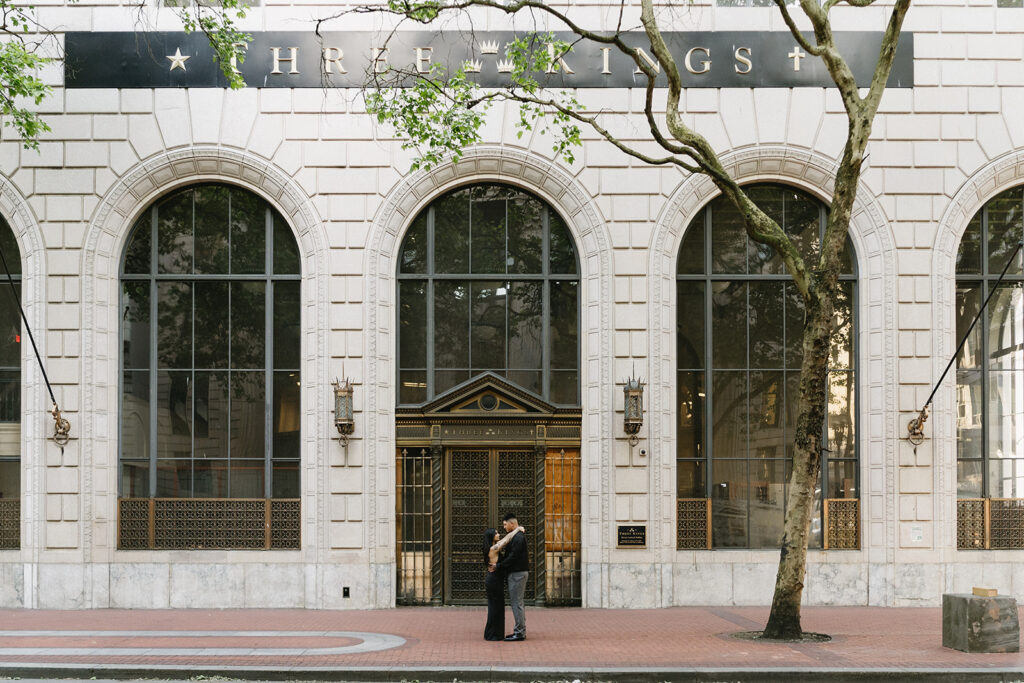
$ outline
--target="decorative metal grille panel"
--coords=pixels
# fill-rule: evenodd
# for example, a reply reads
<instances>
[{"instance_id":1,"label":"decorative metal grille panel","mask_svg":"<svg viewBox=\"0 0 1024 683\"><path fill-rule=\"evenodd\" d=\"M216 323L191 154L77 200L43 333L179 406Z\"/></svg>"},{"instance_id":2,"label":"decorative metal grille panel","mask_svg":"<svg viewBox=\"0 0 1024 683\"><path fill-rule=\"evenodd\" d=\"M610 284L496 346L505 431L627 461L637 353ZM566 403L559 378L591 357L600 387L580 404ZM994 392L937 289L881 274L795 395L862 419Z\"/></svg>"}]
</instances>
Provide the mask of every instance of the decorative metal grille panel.
<instances>
[{"instance_id":1,"label":"decorative metal grille panel","mask_svg":"<svg viewBox=\"0 0 1024 683\"><path fill-rule=\"evenodd\" d=\"M536 467L536 455L534 451L506 450L497 453L497 518L501 519L507 512L514 512L520 525L526 528L531 565L535 567L538 560L533 540L541 530L537 529L535 509L537 472ZM536 579L537 571L531 571L525 591L525 600L532 601L536 599Z\"/></svg>"},{"instance_id":2,"label":"decorative metal grille panel","mask_svg":"<svg viewBox=\"0 0 1024 683\"><path fill-rule=\"evenodd\" d=\"M825 528L824 549L859 549L860 545L859 520L859 499L853 498L836 498L825 500Z\"/></svg>"},{"instance_id":3,"label":"decorative metal grille panel","mask_svg":"<svg viewBox=\"0 0 1024 683\"><path fill-rule=\"evenodd\" d=\"M992 498L989 503L989 547L993 549L1017 549L1024 548L1024 499L1000 499Z\"/></svg>"},{"instance_id":4,"label":"decorative metal grille panel","mask_svg":"<svg viewBox=\"0 0 1024 683\"><path fill-rule=\"evenodd\" d=\"M957 499L957 523L956 528L958 549L986 549L986 529L987 507L985 499Z\"/></svg>"},{"instance_id":5,"label":"decorative metal grille panel","mask_svg":"<svg viewBox=\"0 0 1024 683\"><path fill-rule=\"evenodd\" d=\"M484 530L495 525L497 520L489 519L490 507L489 488L490 450L451 450L449 501L450 517L449 532L450 536L449 593L451 602L479 602L484 596L483 590L484 568L482 555Z\"/></svg>"},{"instance_id":6,"label":"decorative metal grille panel","mask_svg":"<svg viewBox=\"0 0 1024 683\"><path fill-rule=\"evenodd\" d=\"M120 499L118 549L298 549L300 545L301 505L298 499Z\"/></svg>"},{"instance_id":7,"label":"decorative metal grille panel","mask_svg":"<svg viewBox=\"0 0 1024 683\"><path fill-rule=\"evenodd\" d=\"M579 450L549 449L546 454L545 471L545 549L546 575L545 580L546 604L577 606L581 604L582 594L581 579L580 454Z\"/></svg>"},{"instance_id":8,"label":"decorative metal grille panel","mask_svg":"<svg viewBox=\"0 0 1024 683\"><path fill-rule=\"evenodd\" d=\"M396 600L400 605L429 604L432 597L432 578L433 524L431 452L426 448L399 450L396 470L397 478L396 514L398 547L397 568L398 579Z\"/></svg>"},{"instance_id":9,"label":"decorative metal grille panel","mask_svg":"<svg viewBox=\"0 0 1024 683\"><path fill-rule=\"evenodd\" d=\"M677 549L711 549L711 512L710 499L702 498L682 498L677 500Z\"/></svg>"},{"instance_id":10,"label":"decorative metal grille panel","mask_svg":"<svg viewBox=\"0 0 1024 683\"><path fill-rule=\"evenodd\" d=\"M0 500L0 549L20 549L20 499L8 499L6 500Z\"/></svg>"}]
</instances>

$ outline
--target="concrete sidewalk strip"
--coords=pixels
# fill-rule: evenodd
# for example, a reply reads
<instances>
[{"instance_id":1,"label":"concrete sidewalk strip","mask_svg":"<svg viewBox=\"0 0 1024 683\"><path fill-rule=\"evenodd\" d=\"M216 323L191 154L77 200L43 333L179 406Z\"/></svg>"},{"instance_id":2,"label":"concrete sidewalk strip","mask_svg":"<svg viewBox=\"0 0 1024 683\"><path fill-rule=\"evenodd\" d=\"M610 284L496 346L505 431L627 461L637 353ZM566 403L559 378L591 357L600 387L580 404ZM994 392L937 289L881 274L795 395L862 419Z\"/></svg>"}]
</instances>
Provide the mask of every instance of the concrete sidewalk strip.
<instances>
[{"instance_id":1,"label":"concrete sidewalk strip","mask_svg":"<svg viewBox=\"0 0 1024 683\"><path fill-rule=\"evenodd\" d=\"M357 611L272 610L0 610L0 677L69 678L151 678L184 679L199 675L256 680L445 681L735 681L890 680L1024 681L1024 657L1021 653L969 654L942 647L940 608L809 607L803 610L803 628L832 636L829 642L778 643L736 638L735 633L757 629L768 618L766 607L683 607L647 610L527 608L527 641L516 643L483 641L485 607L426 607Z\"/></svg>"}]
</instances>

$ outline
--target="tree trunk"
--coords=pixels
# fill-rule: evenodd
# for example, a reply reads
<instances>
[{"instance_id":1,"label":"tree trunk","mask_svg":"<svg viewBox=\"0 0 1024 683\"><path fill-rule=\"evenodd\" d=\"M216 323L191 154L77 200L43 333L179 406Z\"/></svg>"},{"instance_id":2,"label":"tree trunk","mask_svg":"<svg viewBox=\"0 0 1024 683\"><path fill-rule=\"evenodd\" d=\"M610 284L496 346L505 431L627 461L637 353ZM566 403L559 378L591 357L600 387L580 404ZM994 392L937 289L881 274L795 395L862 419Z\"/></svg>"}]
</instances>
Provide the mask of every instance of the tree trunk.
<instances>
[{"instance_id":1,"label":"tree trunk","mask_svg":"<svg viewBox=\"0 0 1024 683\"><path fill-rule=\"evenodd\" d=\"M799 412L780 558L771 613L762 637L770 639L799 639L802 635L800 613L809 529L815 492L821 469L821 442L828 396L828 363L834 304L834 293L817 292L807 313L803 339L803 357L801 370Z\"/></svg>"}]
</instances>

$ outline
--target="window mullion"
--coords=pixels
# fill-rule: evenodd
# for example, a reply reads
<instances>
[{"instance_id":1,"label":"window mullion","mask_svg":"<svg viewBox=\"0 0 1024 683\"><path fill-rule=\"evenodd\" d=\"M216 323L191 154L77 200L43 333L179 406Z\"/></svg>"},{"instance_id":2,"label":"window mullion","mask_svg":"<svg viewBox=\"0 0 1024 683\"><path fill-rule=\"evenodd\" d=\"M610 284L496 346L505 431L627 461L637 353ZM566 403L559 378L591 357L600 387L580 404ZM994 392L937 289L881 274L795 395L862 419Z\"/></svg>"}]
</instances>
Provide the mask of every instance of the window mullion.
<instances>
[{"instance_id":1,"label":"window mullion","mask_svg":"<svg viewBox=\"0 0 1024 683\"><path fill-rule=\"evenodd\" d=\"M158 318L158 288L154 277L158 267L158 241L157 237L158 215L158 207L152 207L150 214L150 228L151 232L150 257L151 261L149 282L150 298L150 309L149 370L149 462L149 497L155 497L157 490L157 463L158 387Z\"/></svg>"},{"instance_id":2,"label":"window mullion","mask_svg":"<svg viewBox=\"0 0 1024 683\"><path fill-rule=\"evenodd\" d=\"M265 345L264 394L265 398L264 443L264 498L272 498L273 414L274 374L273 376L274 340L273 335L274 329L273 251L273 216L268 206L265 210L265 237L266 241L265 256ZM229 482L233 482L233 477L229 477Z\"/></svg>"}]
</instances>

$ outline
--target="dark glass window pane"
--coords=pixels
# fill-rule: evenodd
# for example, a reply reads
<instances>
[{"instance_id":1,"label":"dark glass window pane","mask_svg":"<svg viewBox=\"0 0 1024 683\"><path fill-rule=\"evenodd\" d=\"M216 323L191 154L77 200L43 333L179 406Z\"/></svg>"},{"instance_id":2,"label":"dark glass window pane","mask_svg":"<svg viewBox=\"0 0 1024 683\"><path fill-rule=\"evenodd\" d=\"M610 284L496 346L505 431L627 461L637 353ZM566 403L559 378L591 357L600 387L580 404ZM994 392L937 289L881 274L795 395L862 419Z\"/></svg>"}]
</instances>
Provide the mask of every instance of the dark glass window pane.
<instances>
[{"instance_id":1,"label":"dark glass window pane","mask_svg":"<svg viewBox=\"0 0 1024 683\"><path fill-rule=\"evenodd\" d=\"M691 223L687 229L680 247L677 268L678 274L704 274L705 248L705 225L706 215L705 211L701 211Z\"/></svg>"},{"instance_id":2,"label":"dark glass window pane","mask_svg":"<svg viewBox=\"0 0 1024 683\"><path fill-rule=\"evenodd\" d=\"M427 234L428 211L424 211L416 218L407 231L402 247L400 258L400 273L427 274L428 239Z\"/></svg>"},{"instance_id":3,"label":"dark glass window pane","mask_svg":"<svg viewBox=\"0 0 1024 683\"><path fill-rule=\"evenodd\" d=\"M232 459L264 457L265 451L265 378L262 372L236 372L230 374L232 407L231 412L232 417L230 433L230 454Z\"/></svg>"},{"instance_id":4,"label":"dark glass window pane","mask_svg":"<svg viewBox=\"0 0 1024 683\"><path fill-rule=\"evenodd\" d=\"M786 379L786 423L785 427L787 436L786 443L786 458L792 458L794 454L794 440L799 414L799 405L800 391L799 386L801 373L798 371L790 371L785 373Z\"/></svg>"},{"instance_id":5,"label":"dark glass window pane","mask_svg":"<svg viewBox=\"0 0 1024 683\"><path fill-rule=\"evenodd\" d=\"M579 381L578 373L576 370L568 371L561 370L555 371L550 372L551 377L550 398L551 402L558 404L575 405L579 403L578 387Z\"/></svg>"},{"instance_id":6,"label":"dark glass window pane","mask_svg":"<svg viewBox=\"0 0 1024 683\"><path fill-rule=\"evenodd\" d=\"M715 459L724 458L743 458L747 456L747 424L748 402L746 372L740 371L718 371L712 373L712 446Z\"/></svg>"},{"instance_id":7,"label":"dark glass window pane","mask_svg":"<svg viewBox=\"0 0 1024 683\"><path fill-rule=\"evenodd\" d=\"M471 367L475 370L496 370L506 368L506 321L507 283L480 281L471 283L472 305L471 334Z\"/></svg>"},{"instance_id":8,"label":"dark glass window pane","mask_svg":"<svg viewBox=\"0 0 1024 683\"><path fill-rule=\"evenodd\" d=\"M157 487L154 493L155 497L178 498L187 498L192 497L192 460L186 459L184 460L158 460L156 464L157 470Z\"/></svg>"},{"instance_id":9,"label":"dark glass window pane","mask_svg":"<svg viewBox=\"0 0 1024 683\"><path fill-rule=\"evenodd\" d=\"M126 281L122 283L122 354L123 368L150 368L150 281ZM0 366L7 365L3 344L7 341L7 334L0 341ZM0 303L0 320L10 320L3 308L3 303Z\"/></svg>"},{"instance_id":10,"label":"dark glass window pane","mask_svg":"<svg viewBox=\"0 0 1024 683\"><path fill-rule=\"evenodd\" d=\"M0 462L0 500L20 499L20 473L21 465L18 460L6 460Z\"/></svg>"},{"instance_id":11,"label":"dark glass window pane","mask_svg":"<svg viewBox=\"0 0 1024 683\"><path fill-rule=\"evenodd\" d=\"M703 460L693 461L687 461L679 460L677 464L677 498L706 498L706 483L705 464Z\"/></svg>"},{"instance_id":12,"label":"dark glass window pane","mask_svg":"<svg viewBox=\"0 0 1024 683\"><path fill-rule=\"evenodd\" d=\"M229 487L229 465L227 460L194 460L193 465L193 491L192 496L196 498L225 498L232 497Z\"/></svg>"},{"instance_id":13,"label":"dark glass window pane","mask_svg":"<svg viewBox=\"0 0 1024 683\"><path fill-rule=\"evenodd\" d=\"M543 271L543 222L546 211L542 204L534 198L523 195L512 197L507 201L508 223L508 242L507 269L509 273L525 273L538 274Z\"/></svg>"},{"instance_id":14,"label":"dark glass window pane","mask_svg":"<svg viewBox=\"0 0 1024 683\"><path fill-rule=\"evenodd\" d=\"M192 453L193 384L191 371L158 371L157 376L157 458L190 458Z\"/></svg>"},{"instance_id":15,"label":"dark glass window pane","mask_svg":"<svg viewBox=\"0 0 1024 683\"><path fill-rule=\"evenodd\" d=\"M299 459L300 453L301 402L300 400L301 384L298 372L274 372L274 397L272 422L273 440L273 455L274 459L291 458Z\"/></svg>"},{"instance_id":16,"label":"dark glass window pane","mask_svg":"<svg viewBox=\"0 0 1024 683\"><path fill-rule=\"evenodd\" d=\"M840 273L847 275L855 275L854 257L853 259L854 250L852 241L848 235L845 241L844 246L840 254Z\"/></svg>"},{"instance_id":17,"label":"dark glass window pane","mask_svg":"<svg viewBox=\"0 0 1024 683\"><path fill-rule=\"evenodd\" d=\"M122 374L121 425L121 438L120 445L122 458L129 459L149 458L150 453L150 434L149 430L150 420L150 371L127 371Z\"/></svg>"},{"instance_id":18,"label":"dark glass window pane","mask_svg":"<svg viewBox=\"0 0 1024 683\"><path fill-rule=\"evenodd\" d=\"M278 274L290 274L299 275L301 271L300 259L296 240L289 226L279 214L273 211L273 238L274 242L273 265L273 273Z\"/></svg>"},{"instance_id":19,"label":"dark glass window pane","mask_svg":"<svg viewBox=\"0 0 1024 683\"><path fill-rule=\"evenodd\" d=\"M230 495L234 498L266 498L265 485L265 466L263 460L236 460L231 461L230 478Z\"/></svg>"},{"instance_id":20,"label":"dark glass window pane","mask_svg":"<svg viewBox=\"0 0 1024 683\"><path fill-rule=\"evenodd\" d=\"M274 346L273 354L274 358L273 367L280 370L298 370L300 366L301 334L301 320L302 304L300 296L300 283L296 281L280 281L275 283L273 288L274 296L273 328Z\"/></svg>"},{"instance_id":21,"label":"dark glass window pane","mask_svg":"<svg viewBox=\"0 0 1024 683\"><path fill-rule=\"evenodd\" d=\"M21 423L21 392L22 386L19 368L14 370L0 370L0 423ZM12 441L11 452L5 454L0 448L0 455L18 455L20 451L20 439Z\"/></svg>"},{"instance_id":22,"label":"dark glass window pane","mask_svg":"<svg viewBox=\"0 0 1024 683\"><path fill-rule=\"evenodd\" d=\"M747 321L749 328L749 362L751 368L782 368L784 361L784 282L750 282L748 288L749 300L747 314ZM717 335L715 339L716 347L721 339Z\"/></svg>"},{"instance_id":23,"label":"dark glass window pane","mask_svg":"<svg viewBox=\"0 0 1024 683\"><path fill-rule=\"evenodd\" d=\"M746 368L747 354L747 323L748 319L747 284L741 281L712 283L711 309L712 339L712 367L717 368Z\"/></svg>"},{"instance_id":24,"label":"dark glass window pane","mask_svg":"<svg viewBox=\"0 0 1024 683\"><path fill-rule=\"evenodd\" d=\"M133 461L123 460L121 464L121 478L119 495L123 498L142 498L149 497L149 460L137 460Z\"/></svg>"},{"instance_id":25,"label":"dark glass window pane","mask_svg":"<svg viewBox=\"0 0 1024 683\"><path fill-rule=\"evenodd\" d=\"M487 199L472 201L470 206L471 242L471 272L481 274L502 274L506 272L506 201L502 199Z\"/></svg>"},{"instance_id":26,"label":"dark glass window pane","mask_svg":"<svg viewBox=\"0 0 1024 683\"><path fill-rule=\"evenodd\" d=\"M265 367L266 361L265 332L266 321L265 316L266 307L265 282L232 282L230 287L231 299L230 307L231 315L231 367L237 369L251 369Z\"/></svg>"},{"instance_id":27,"label":"dark glass window pane","mask_svg":"<svg viewBox=\"0 0 1024 683\"><path fill-rule=\"evenodd\" d=\"M956 321L956 337L958 345L973 323L980 309L982 294L980 289L977 285L969 284L959 284L956 291L955 309ZM981 367L983 361L982 340L982 324L975 325L964 345L957 357L957 367L965 369Z\"/></svg>"},{"instance_id":28,"label":"dark glass window pane","mask_svg":"<svg viewBox=\"0 0 1024 683\"><path fill-rule=\"evenodd\" d=\"M157 207L158 221L157 225L158 245L158 272L163 273L185 274L193 272L193 190L187 190L176 194Z\"/></svg>"},{"instance_id":29,"label":"dark glass window pane","mask_svg":"<svg viewBox=\"0 0 1024 683\"><path fill-rule=\"evenodd\" d=\"M855 383L852 371L831 370L828 377L829 389L827 436L828 457L838 459L847 458L852 459L856 458L855 409Z\"/></svg>"},{"instance_id":30,"label":"dark glass window pane","mask_svg":"<svg viewBox=\"0 0 1024 683\"><path fill-rule=\"evenodd\" d=\"M856 483L856 461L852 460L838 461L831 460L828 464L828 483L827 498L858 498Z\"/></svg>"},{"instance_id":31,"label":"dark glass window pane","mask_svg":"<svg viewBox=\"0 0 1024 683\"><path fill-rule=\"evenodd\" d=\"M469 368L469 299L467 282L435 281L434 286L434 358L436 368ZM443 390L435 386L435 394Z\"/></svg>"},{"instance_id":32,"label":"dark glass window pane","mask_svg":"<svg viewBox=\"0 0 1024 683\"><path fill-rule=\"evenodd\" d=\"M192 332L193 314L192 285L184 282L159 282L157 286L158 305L157 309L158 321L157 353L158 367L165 368L192 368Z\"/></svg>"},{"instance_id":33,"label":"dark glass window pane","mask_svg":"<svg viewBox=\"0 0 1024 683\"><path fill-rule=\"evenodd\" d=\"M711 249L712 269L714 273L743 274L747 273L747 239L742 217L728 199L720 197L712 202L711 206L713 225L711 232Z\"/></svg>"},{"instance_id":34,"label":"dark glass window pane","mask_svg":"<svg viewBox=\"0 0 1024 683\"><path fill-rule=\"evenodd\" d=\"M677 376L678 433L677 458L700 458L705 456L704 439L705 409L704 372L680 371Z\"/></svg>"},{"instance_id":35,"label":"dark glass window pane","mask_svg":"<svg viewBox=\"0 0 1024 683\"><path fill-rule=\"evenodd\" d=\"M426 281L399 281L399 368L427 368L427 316Z\"/></svg>"},{"instance_id":36,"label":"dark glass window pane","mask_svg":"<svg viewBox=\"0 0 1024 683\"><path fill-rule=\"evenodd\" d=\"M510 381L529 391L539 395L543 395L542 376L541 371L509 370L502 374Z\"/></svg>"},{"instance_id":37,"label":"dark glass window pane","mask_svg":"<svg viewBox=\"0 0 1024 683\"><path fill-rule=\"evenodd\" d=\"M766 458L785 458L784 422L785 418L784 405L785 396L784 377L783 372L750 372L749 377L749 432L750 436L749 457Z\"/></svg>"},{"instance_id":38,"label":"dark glass window pane","mask_svg":"<svg viewBox=\"0 0 1024 683\"><path fill-rule=\"evenodd\" d=\"M993 498L1024 498L1024 459L1016 458L1006 458L1002 459L993 459L989 461L989 496Z\"/></svg>"},{"instance_id":39,"label":"dark glass window pane","mask_svg":"<svg viewBox=\"0 0 1024 683\"><path fill-rule=\"evenodd\" d=\"M399 372L399 404L419 404L425 402L427 398L426 370L404 371Z\"/></svg>"},{"instance_id":40,"label":"dark glass window pane","mask_svg":"<svg viewBox=\"0 0 1024 683\"><path fill-rule=\"evenodd\" d=\"M579 353L578 316L579 285L578 281L550 281L550 305L551 311L550 326L550 364L553 369L577 369Z\"/></svg>"},{"instance_id":41,"label":"dark glass window pane","mask_svg":"<svg viewBox=\"0 0 1024 683\"><path fill-rule=\"evenodd\" d=\"M508 333L509 337L508 358L508 367L520 369L538 369L542 367L543 344L542 333L543 283L539 281L515 282L510 284L510 295L508 315ZM557 313L553 313L553 318L569 329L563 329L561 337L562 343L569 343L569 337L575 350L575 318L566 325L564 320L556 318ZM556 297L554 285L552 291L552 299ZM560 288L558 296L564 296ZM575 305L571 313L575 315ZM559 301L560 305L564 306L564 302ZM565 309L561 309L557 312L562 313Z\"/></svg>"},{"instance_id":42,"label":"dark glass window pane","mask_svg":"<svg viewBox=\"0 0 1024 683\"><path fill-rule=\"evenodd\" d=\"M554 210L547 209L549 225L549 252L550 274L577 274L577 266L573 241L569 230L562 218Z\"/></svg>"},{"instance_id":43,"label":"dark glass window pane","mask_svg":"<svg viewBox=\"0 0 1024 683\"><path fill-rule=\"evenodd\" d=\"M229 321L225 304L228 300L229 287L227 282L216 282L201 281L194 283L195 303L195 368L210 369L228 368L229 351Z\"/></svg>"},{"instance_id":44,"label":"dark glass window pane","mask_svg":"<svg viewBox=\"0 0 1024 683\"><path fill-rule=\"evenodd\" d=\"M982 217L983 212L979 211L969 223L961 241L957 256L956 267L957 274L981 274Z\"/></svg>"},{"instance_id":45,"label":"dark glass window pane","mask_svg":"<svg viewBox=\"0 0 1024 683\"><path fill-rule=\"evenodd\" d=\"M229 227L228 218L229 212L228 191L227 187L210 185L196 188L194 209L195 213L194 223L195 231L195 272L205 274L223 274L228 272L229 242Z\"/></svg>"},{"instance_id":46,"label":"dark glass window pane","mask_svg":"<svg viewBox=\"0 0 1024 683\"><path fill-rule=\"evenodd\" d=\"M848 369L853 367L853 339L854 335L853 316L853 282L839 282L839 289L834 314L838 324L832 336L831 344L829 368L837 368Z\"/></svg>"},{"instance_id":47,"label":"dark glass window pane","mask_svg":"<svg viewBox=\"0 0 1024 683\"><path fill-rule=\"evenodd\" d=\"M1020 284L1003 284L998 287L987 308L988 322L989 367L993 370L1024 370L1024 293Z\"/></svg>"},{"instance_id":48,"label":"dark glass window pane","mask_svg":"<svg viewBox=\"0 0 1024 683\"><path fill-rule=\"evenodd\" d=\"M265 202L255 195L241 190L231 190L230 195L231 251L231 272L239 274L261 274L266 272L266 234L267 206Z\"/></svg>"},{"instance_id":49,"label":"dark glass window pane","mask_svg":"<svg viewBox=\"0 0 1024 683\"><path fill-rule=\"evenodd\" d=\"M9 225L1 216L0 218L0 250L6 263L7 269L14 276L22 274L22 268L20 252L15 236Z\"/></svg>"},{"instance_id":50,"label":"dark glass window pane","mask_svg":"<svg viewBox=\"0 0 1024 683\"><path fill-rule=\"evenodd\" d=\"M982 498L984 494L983 491L983 474L984 460L960 460L957 464L957 498Z\"/></svg>"},{"instance_id":51,"label":"dark glass window pane","mask_svg":"<svg viewBox=\"0 0 1024 683\"><path fill-rule=\"evenodd\" d=\"M20 311L13 295L11 297L10 286L5 277L0 283L0 327L0 367L21 368L21 325L22 321ZM14 282L14 292L20 301L21 291L20 282Z\"/></svg>"},{"instance_id":52,"label":"dark glass window pane","mask_svg":"<svg viewBox=\"0 0 1024 683\"><path fill-rule=\"evenodd\" d=\"M957 370L957 440L958 458L983 458L983 399L982 374L980 370Z\"/></svg>"},{"instance_id":53,"label":"dark glass window pane","mask_svg":"<svg viewBox=\"0 0 1024 683\"><path fill-rule=\"evenodd\" d=\"M786 461L781 459L766 459L749 463L749 486L748 490L749 520L749 548L779 548L783 534L785 506L785 479Z\"/></svg>"},{"instance_id":54,"label":"dark glass window pane","mask_svg":"<svg viewBox=\"0 0 1024 683\"><path fill-rule=\"evenodd\" d=\"M1024 220L1022 220L1022 188L1015 188L992 199L986 206L988 217L988 270L990 274L1000 274L1024 233ZM1013 262L1006 274L1021 274L1021 253L1017 252Z\"/></svg>"},{"instance_id":55,"label":"dark glass window pane","mask_svg":"<svg viewBox=\"0 0 1024 683\"><path fill-rule=\"evenodd\" d=\"M290 460L280 461L276 460L273 462L272 485L272 497L276 499L292 499L300 497L300 486L299 461Z\"/></svg>"},{"instance_id":56,"label":"dark glass window pane","mask_svg":"<svg viewBox=\"0 0 1024 683\"><path fill-rule=\"evenodd\" d=\"M469 190L463 190L444 196L431 205L434 213L434 271L438 273L455 273L464 274L469 272Z\"/></svg>"},{"instance_id":57,"label":"dark glass window pane","mask_svg":"<svg viewBox=\"0 0 1024 683\"><path fill-rule=\"evenodd\" d=\"M228 372L196 371L194 381L194 458L227 458L229 454L228 447L228 431L231 420L231 413L229 405L229 393Z\"/></svg>"},{"instance_id":58,"label":"dark glass window pane","mask_svg":"<svg viewBox=\"0 0 1024 683\"><path fill-rule=\"evenodd\" d=\"M151 211L147 211L137 221L125 250L124 269L124 274L149 274L151 270L151 262L152 256L151 249L152 229L151 225L152 217ZM0 244L8 261L8 265L11 266L11 259L8 255L8 250L5 244Z\"/></svg>"},{"instance_id":59,"label":"dark glass window pane","mask_svg":"<svg viewBox=\"0 0 1024 683\"><path fill-rule=\"evenodd\" d=\"M990 371L989 376L989 401L988 430L989 436L988 457L994 459L1006 459L1024 457L1021 448L1023 444L1017 435L1021 434L1024 411L1024 374L1019 371Z\"/></svg>"},{"instance_id":60,"label":"dark glass window pane","mask_svg":"<svg viewBox=\"0 0 1024 683\"><path fill-rule=\"evenodd\" d=\"M788 191L779 187L755 186L746 190L749 197L771 218L782 227L784 227L785 201ZM771 247L748 239L749 250L748 255L749 263L748 272L765 274L785 272L782 260ZM714 229L717 229L718 216L713 214L716 224Z\"/></svg>"},{"instance_id":61,"label":"dark glass window pane","mask_svg":"<svg viewBox=\"0 0 1024 683\"><path fill-rule=\"evenodd\" d=\"M434 394L437 395L468 380L470 376L469 370L464 369L462 370L439 370L435 371L434 380Z\"/></svg>"},{"instance_id":62,"label":"dark glass window pane","mask_svg":"<svg viewBox=\"0 0 1024 683\"><path fill-rule=\"evenodd\" d=\"M747 479L747 460L719 460L715 458L712 467L712 544L714 548L747 547L748 512Z\"/></svg>"},{"instance_id":63,"label":"dark glass window pane","mask_svg":"<svg viewBox=\"0 0 1024 683\"><path fill-rule=\"evenodd\" d=\"M703 369L705 365L705 307L704 282L678 281L677 286L677 360L679 369Z\"/></svg>"},{"instance_id":64,"label":"dark glass window pane","mask_svg":"<svg viewBox=\"0 0 1024 683\"><path fill-rule=\"evenodd\" d=\"M785 283L785 323L786 345L785 364L788 369L800 369L802 362L802 345L805 317L803 298L793 283Z\"/></svg>"}]
</instances>

